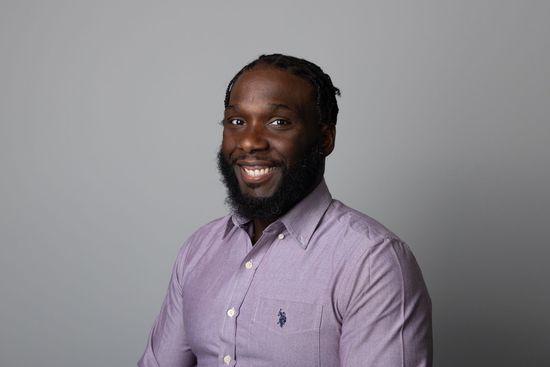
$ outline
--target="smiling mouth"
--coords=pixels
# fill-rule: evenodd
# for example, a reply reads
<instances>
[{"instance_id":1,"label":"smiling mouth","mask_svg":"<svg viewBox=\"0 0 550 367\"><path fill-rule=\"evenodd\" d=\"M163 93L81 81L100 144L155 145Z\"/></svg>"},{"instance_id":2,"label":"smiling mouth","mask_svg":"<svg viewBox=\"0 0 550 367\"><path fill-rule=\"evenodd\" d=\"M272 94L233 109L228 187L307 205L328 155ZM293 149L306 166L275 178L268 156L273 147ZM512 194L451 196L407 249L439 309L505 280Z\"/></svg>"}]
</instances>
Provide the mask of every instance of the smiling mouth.
<instances>
[{"instance_id":1,"label":"smiling mouth","mask_svg":"<svg viewBox=\"0 0 550 367\"><path fill-rule=\"evenodd\" d=\"M249 176L256 177L260 177L269 174L272 170L273 172L274 167L263 168L257 169L259 168L254 169L246 168L243 167L244 172Z\"/></svg>"},{"instance_id":2,"label":"smiling mouth","mask_svg":"<svg viewBox=\"0 0 550 367\"><path fill-rule=\"evenodd\" d=\"M247 182L254 183L258 183L268 179L271 177L276 167L250 167L240 166L241 175L242 179Z\"/></svg>"}]
</instances>

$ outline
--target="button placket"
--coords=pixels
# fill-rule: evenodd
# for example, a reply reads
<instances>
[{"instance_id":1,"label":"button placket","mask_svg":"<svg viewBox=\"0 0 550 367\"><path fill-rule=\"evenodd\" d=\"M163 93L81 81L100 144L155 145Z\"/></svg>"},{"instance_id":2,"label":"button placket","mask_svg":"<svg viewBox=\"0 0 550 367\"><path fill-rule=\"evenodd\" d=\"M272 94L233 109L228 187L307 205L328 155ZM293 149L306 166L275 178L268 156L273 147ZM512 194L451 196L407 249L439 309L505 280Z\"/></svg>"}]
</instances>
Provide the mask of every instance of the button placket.
<instances>
[{"instance_id":1,"label":"button placket","mask_svg":"<svg viewBox=\"0 0 550 367\"><path fill-rule=\"evenodd\" d=\"M231 308L228 310L227 311L227 315L230 317L234 317L236 313L235 308L231 307L233 308Z\"/></svg>"},{"instance_id":2,"label":"button placket","mask_svg":"<svg viewBox=\"0 0 550 367\"><path fill-rule=\"evenodd\" d=\"M221 336L221 347L220 354L225 365L235 364L234 356L237 352L236 340L239 309L244 301L259 265L268 251L272 242L277 239L270 235L270 240L263 238L254 245L244 259L246 262L241 264L234 275L233 287L233 291L229 298L220 336ZM248 236L246 240L250 241Z\"/></svg>"}]
</instances>

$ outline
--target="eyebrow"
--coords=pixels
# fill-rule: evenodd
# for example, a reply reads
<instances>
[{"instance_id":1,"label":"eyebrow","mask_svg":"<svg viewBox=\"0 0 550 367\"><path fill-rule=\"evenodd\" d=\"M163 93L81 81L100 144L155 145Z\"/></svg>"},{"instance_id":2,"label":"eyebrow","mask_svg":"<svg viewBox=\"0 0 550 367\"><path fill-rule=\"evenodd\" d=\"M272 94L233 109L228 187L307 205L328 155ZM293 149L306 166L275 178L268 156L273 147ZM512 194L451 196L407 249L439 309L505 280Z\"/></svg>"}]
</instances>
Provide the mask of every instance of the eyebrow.
<instances>
[{"instance_id":1,"label":"eyebrow","mask_svg":"<svg viewBox=\"0 0 550 367\"><path fill-rule=\"evenodd\" d=\"M287 110L292 111L292 110L288 105L284 104L273 103L269 105L273 111L280 109L284 109ZM228 105L225 109L225 111L230 110L239 110L239 109L238 105Z\"/></svg>"},{"instance_id":2,"label":"eyebrow","mask_svg":"<svg viewBox=\"0 0 550 367\"><path fill-rule=\"evenodd\" d=\"M282 104L272 104L269 106L271 106L273 110L281 109L292 110L288 105Z\"/></svg>"}]
</instances>

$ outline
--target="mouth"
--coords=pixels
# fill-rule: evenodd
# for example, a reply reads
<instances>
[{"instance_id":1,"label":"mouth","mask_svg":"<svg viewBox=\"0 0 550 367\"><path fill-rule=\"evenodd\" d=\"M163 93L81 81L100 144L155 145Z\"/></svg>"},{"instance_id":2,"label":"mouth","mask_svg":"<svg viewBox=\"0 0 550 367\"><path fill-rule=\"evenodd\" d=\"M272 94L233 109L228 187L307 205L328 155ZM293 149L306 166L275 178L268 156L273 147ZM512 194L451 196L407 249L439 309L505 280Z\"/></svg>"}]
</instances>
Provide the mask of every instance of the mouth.
<instances>
[{"instance_id":1,"label":"mouth","mask_svg":"<svg viewBox=\"0 0 550 367\"><path fill-rule=\"evenodd\" d=\"M272 177L276 167L270 166L259 166L239 166L242 180L247 183L251 183L255 184L264 182L268 180Z\"/></svg>"}]
</instances>

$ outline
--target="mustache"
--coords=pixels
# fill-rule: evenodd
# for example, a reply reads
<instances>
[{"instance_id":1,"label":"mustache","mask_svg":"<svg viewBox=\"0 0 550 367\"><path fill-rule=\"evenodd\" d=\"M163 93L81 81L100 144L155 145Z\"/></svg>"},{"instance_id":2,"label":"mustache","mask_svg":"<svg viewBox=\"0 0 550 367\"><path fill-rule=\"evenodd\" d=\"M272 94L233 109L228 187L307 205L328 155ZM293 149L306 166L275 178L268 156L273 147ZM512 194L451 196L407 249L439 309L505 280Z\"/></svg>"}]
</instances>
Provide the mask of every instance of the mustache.
<instances>
[{"instance_id":1,"label":"mustache","mask_svg":"<svg viewBox=\"0 0 550 367\"><path fill-rule=\"evenodd\" d=\"M250 154L245 153L233 156L226 160L229 164L234 165L240 160L255 161L260 161L269 162L271 166L276 167L284 167L285 163L280 160L273 159L264 155L258 154Z\"/></svg>"}]
</instances>

